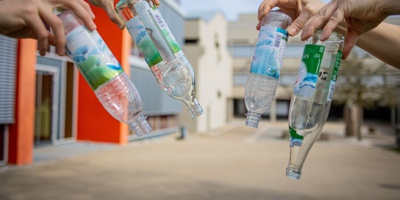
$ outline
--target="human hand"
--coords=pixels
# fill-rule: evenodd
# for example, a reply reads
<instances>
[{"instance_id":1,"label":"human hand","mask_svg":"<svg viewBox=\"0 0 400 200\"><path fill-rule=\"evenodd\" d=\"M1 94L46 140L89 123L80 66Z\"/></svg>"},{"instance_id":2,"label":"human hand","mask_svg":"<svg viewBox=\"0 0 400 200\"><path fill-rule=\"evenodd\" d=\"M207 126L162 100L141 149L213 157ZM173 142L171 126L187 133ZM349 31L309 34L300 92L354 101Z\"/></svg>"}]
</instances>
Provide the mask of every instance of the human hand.
<instances>
[{"instance_id":1,"label":"human hand","mask_svg":"<svg viewBox=\"0 0 400 200\"><path fill-rule=\"evenodd\" d=\"M290 27L288 27L288 31L289 35L293 36L298 34L302 30L303 26L307 20L317 13L320 8L325 4L319 0L264 0L259 7L258 14L258 18L259 22L256 27L258 31L261 26L261 22L264 17L268 14L271 9L275 7L279 7L281 11L289 15L294 20Z\"/></svg>"},{"instance_id":2,"label":"human hand","mask_svg":"<svg viewBox=\"0 0 400 200\"><path fill-rule=\"evenodd\" d=\"M106 12L111 21L118 25L121 30L125 27L124 23L116 11L114 5L114 0L88 0L92 5L103 8ZM160 3L159 0L152 0L152 1L157 7Z\"/></svg>"},{"instance_id":3,"label":"human hand","mask_svg":"<svg viewBox=\"0 0 400 200\"><path fill-rule=\"evenodd\" d=\"M316 29L323 28L323 32L319 40L326 41L341 21L345 20L347 24L347 32L345 38L343 53L343 60L347 57L359 37L364 33L379 25L391 12L390 3L395 4L400 4L392 0L332 0L319 11L318 15L313 16L305 25L301 37L304 40L312 36L312 35Z\"/></svg>"},{"instance_id":4,"label":"human hand","mask_svg":"<svg viewBox=\"0 0 400 200\"><path fill-rule=\"evenodd\" d=\"M56 46L56 50L59 55L65 55L65 35L62 21L53 13L53 9L59 7L71 9L75 14L78 17L82 20L89 30L94 30L96 26L93 21L94 15L87 3L81 0L0 0L0 12L2 16L0 19L0 34L16 38L37 38L40 55L45 55L49 43ZM53 33L48 29L52 29Z\"/></svg>"}]
</instances>

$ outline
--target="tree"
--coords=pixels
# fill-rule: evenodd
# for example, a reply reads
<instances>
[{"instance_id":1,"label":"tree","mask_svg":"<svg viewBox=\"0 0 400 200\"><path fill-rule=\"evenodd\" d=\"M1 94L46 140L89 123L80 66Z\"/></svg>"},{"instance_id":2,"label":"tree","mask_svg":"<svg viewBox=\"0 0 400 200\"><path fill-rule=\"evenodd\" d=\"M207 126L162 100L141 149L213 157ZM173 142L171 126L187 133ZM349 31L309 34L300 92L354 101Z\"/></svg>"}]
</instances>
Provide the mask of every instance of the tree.
<instances>
[{"instance_id":1,"label":"tree","mask_svg":"<svg viewBox=\"0 0 400 200\"><path fill-rule=\"evenodd\" d=\"M394 110L397 103L397 98L396 79L400 71L380 61L368 54L360 50L353 52L346 60L342 62L334 97L334 102L338 104L344 104L345 136L356 136L361 141L361 127L363 120L363 108L372 108L379 105L382 106L389 106Z\"/></svg>"}]
</instances>

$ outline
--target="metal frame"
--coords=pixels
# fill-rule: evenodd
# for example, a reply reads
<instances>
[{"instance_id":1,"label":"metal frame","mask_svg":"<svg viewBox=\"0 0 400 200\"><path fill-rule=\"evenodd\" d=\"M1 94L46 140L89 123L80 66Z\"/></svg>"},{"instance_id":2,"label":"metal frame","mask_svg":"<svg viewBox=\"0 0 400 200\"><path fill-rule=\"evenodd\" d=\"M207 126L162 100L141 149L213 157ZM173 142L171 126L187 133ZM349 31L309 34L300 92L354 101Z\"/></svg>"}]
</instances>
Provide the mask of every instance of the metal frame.
<instances>
[{"instance_id":1,"label":"metal frame","mask_svg":"<svg viewBox=\"0 0 400 200\"><path fill-rule=\"evenodd\" d=\"M59 118L58 118L60 114L58 106L60 101L58 91L60 87L60 82L59 77L60 73L61 73L59 69L51 66L38 64L36 66L36 71L39 71L51 73L53 75L52 96L52 103L51 107L52 111L51 122L52 126L51 127L51 140L53 144L56 143L57 135L57 134L60 129Z\"/></svg>"},{"instance_id":2,"label":"metal frame","mask_svg":"<svg viewBox=\"0 0 400 200\"><path fill-rule=\"evenodd\" d=\"M72 137L67 139L64 138L65 134L65 114L66 102L65 98L66 92L66 88L65 90L67 80L66 73L67 62L71 62L73 64L69 58L65 56L60 57L54 53L56 49L50 49L50 52L47 53L45 57L51 59L60 60L62 63L60 68L55 67L50 65L37 64L37 70L44 70L44 71L48 70L52 72L56 71L59 73L56 78L57 78L58 84L57 86L53 85L53 89L55 93L52 95L57 95L56 98L60 107L57 110L57 115L55 115L59 119L53 122L53 118L51 123L57 122L58 126L58 130L53 133L53 129L52 132L51 139L53 145L57 145L69 143L76 142L77 130L77 104L78 98L77 100L78 88L78 71L74 65L73 84L73 95L74 97L72 101L72 110L73 108L72 115Z\"/></svg>"},{"instance_id":3,"label":"metal frame","mask_svg":"<svg viewBox=\"0 0 400 200\"><path fill-rule=\"evenodd\" d=\"M72 115L72 137L67 139L63 138L65 137L65 113L66 103L65 98L61 98L60 101L60 107L63 111L58 114L60 114L59 121L60 126L59 127L59 132L58 132L60 139L56 138L52 141L54 145L59 145L69 143L76 142L77 124L77 104L78 98L77 100L78 88L78 72L77 67L76 69L74 65L73 83L74 81L73 88L73 93L72 110L73 108ZM66 80L67 82L66 73L67 61L63 59L61 70L61 89L60 93L61 97L65 97L66 93Z\"/></svg>"}]
</instances>

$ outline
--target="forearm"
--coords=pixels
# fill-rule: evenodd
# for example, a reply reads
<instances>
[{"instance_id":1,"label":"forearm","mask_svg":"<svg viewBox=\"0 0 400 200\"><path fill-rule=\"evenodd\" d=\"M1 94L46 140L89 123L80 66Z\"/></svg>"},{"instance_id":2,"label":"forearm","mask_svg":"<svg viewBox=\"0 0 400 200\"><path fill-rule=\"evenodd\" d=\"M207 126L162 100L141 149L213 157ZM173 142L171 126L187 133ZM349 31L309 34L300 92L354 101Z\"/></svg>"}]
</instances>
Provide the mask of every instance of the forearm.
<instances>
[{"instance_id":1,"label":"forearm","mask_svg":"<svg viewBox=\"0 0 400 200\"><path fill-rule=\"evenodd\" d=\"M400 69L400 37L397 35L400 31L400 26L395 25L382 22L380 25L370 31L363 34L359 39L356 44L359 47L363 49L384 62L397 68Z\"/></svg>"},{"instance_id":2,"label":"forearm","mask_svg":"<svg viewBox=\"0 0 400 200\"><path fill-rule=\"evenodd\" d=\"M386 16L400 14L400 0L380 0L377 2L379 2L381 6L383 11L384 11Z\"/></svg>"}]
</instances>

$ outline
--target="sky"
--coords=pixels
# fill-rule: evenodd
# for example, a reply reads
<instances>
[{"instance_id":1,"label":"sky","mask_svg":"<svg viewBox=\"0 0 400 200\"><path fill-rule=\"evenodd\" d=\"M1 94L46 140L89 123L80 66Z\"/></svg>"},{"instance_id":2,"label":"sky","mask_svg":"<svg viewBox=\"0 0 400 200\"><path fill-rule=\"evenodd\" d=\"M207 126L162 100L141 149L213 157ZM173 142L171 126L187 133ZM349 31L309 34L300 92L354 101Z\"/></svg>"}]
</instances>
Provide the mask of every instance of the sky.
<instances>
[{"instance_id":1,"label":"sky","mask_svg":"<svg viewBox=\"0 0 400 200\"><path fill-rule=\"evenodd\" d=\"M190 14L191 11L201 11L220 10L223 12L229 21L236 20L239 13L240 14L249 14L254 13L255 15L258 11L258 8L262 1L263 0L180 0L181 3L184 10ZM327 2L330 0L322 0Z\"/></svg>"},{"instance_id":2,"label":"sky","mask_svg":"<svg viewBox=\"0 0 400 200\"><path fill-rule=\"evenodd\" d=\"M224 13L228 20L236 20L238 13L245 13L243 14L252 13L257 13L259 5L263 1L259 0L180 0L183 8L190 14L191 11L201 11L220 10Z\"/></svg>"}]
</instances>

